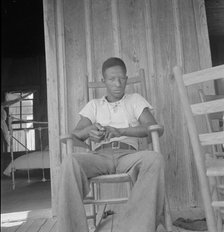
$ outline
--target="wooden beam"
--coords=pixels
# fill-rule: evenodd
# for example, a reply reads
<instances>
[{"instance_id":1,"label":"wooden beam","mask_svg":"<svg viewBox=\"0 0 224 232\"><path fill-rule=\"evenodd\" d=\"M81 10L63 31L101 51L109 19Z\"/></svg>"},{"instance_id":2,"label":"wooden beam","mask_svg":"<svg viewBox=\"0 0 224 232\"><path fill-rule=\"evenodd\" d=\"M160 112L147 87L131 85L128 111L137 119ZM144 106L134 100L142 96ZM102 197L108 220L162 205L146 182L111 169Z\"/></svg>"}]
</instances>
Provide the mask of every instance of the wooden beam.
<instances>
[{"instance_id":1,"label":"wooden beam","mask_svg":"<svg viewBox=\"0 0 224 232\"><path fill-rule=\"evenodd\" d=\"M89 0L84 0L85 18L85 30L86 46L86 50L87 68L87 74L89 82L94 80L93 73L93 61L92 46L92 42L93 40L92 35L91 18L91 1Z\"/></svg>"},{"instance_id":2,"label":"wooden beam","mask_svg":"<svg viewBox=\"0 0 224 232\"><path fill-rule=\"evenodd\" d=\"M194 14L196 30L198 42L198 48L200 64L200 69L203 69L208 68L212 66L211 55L209 39L208 29L206 13L205 9L205 5L204 0L199 0L195 1L193 0L192 2L194 10ZM208 89L209 87L210 86L205 87ZM211 85L210 88L211 90Z\"/></svg>"},{"instance_id":3,"label":"wooden beam","mask_svg":"<svg viewBox=\"0 0 224 232\"><path fill-rule=\"evenodd\" d=\"M179 14L178 0L172 0L173 14L174 18L174 22L175 38L176 50L177 64L182 67L183 67L183 49L181 35L180 17Z\"/></svg>"},{"instance_id":4,"label":"wooden beam","mask_svg":"<svg viewBox=\"0 0 224 232\"><path fill-rule=\"evenodd\" d=\"M118 8L118 4L117 0L111 0L112 16L112 24L113 36L114 48L114 52L115 56L119 57L121 56L121 52L120 35L119 19Z\"/></svg>"},{"instance_id":5,"label":"wooden beam","mask_svg":"<svg viewBox=\"0 0 224 232\"><path fill-rule=\"evenodd\" d=\"M49 131L49 150L50 160L51 182L52 209L52 214L56 216L58 186L57 185L59 175L60 165L60 157L59 128L60 123L59 116L59 101L58 96L59 98L58 83L58 71L57 67L58 63L57 58L57 49L56 51L57 44L56 39L55 4L55 0L47 0L43 1L44 23L45 42L46 64L47 86L48 111Z\"/></svg>"},{"instance_id":6,"label":"wooden beam","mask_svg":"<svg viewBox=\"0 0 224 232\"><path fill-rule=\"evenodd\" d=\"M176 48L176 55L177 63L180 67L184 68L184 54L183 41L181 31L180 12L180 8L179 4L182 4L177 0L172 0L173 17L174 21L174 32ZM186 127L182 127L183 132L183 140L184 140L186 145L185 145L184 150L185 154L188 154L183 157L184 159L185 167L187 171L186 170L187 179L186 177L187 186L189 197L189 201L190 205L194 206L196 203L195 204L194 190L193 177L192 160L190 154L189 143L189 139L187 129ZM181 122L184 122L184 114L182 110L180 113L179 111L179 115L181 118Z\"/></svg>"},{"instance_id":7,"label":"wooden beam","mask_svg":"<svg viewBox=\"0 0 224 232\"><path fill-rule=\"evenodd\" d=\"M144 16L145 14L144 20L146 35L146 40L147 58L146 56L147 61L147 65L145 68L145 73L149 73L149 77L147 78L150 83L150 95L152 104L155 105L156 101L155 85L156 81L155 66L155 60L154 47L153 34L152 36L153 31L152 22L152 13L151 8L150 1L146 0L144 2ZM147 94L145 95L149 97L149 94Z\"/></svg>"},{"instance_id":8,"label":"wooden beam","mask_svg":"<svg viewBox=\"0 0 224 232\"><path fill-rule=\"evenodd\" d=\"M65 54L65 47L64 26L64 18L63 5L61 0L57 0L56 3L56 39L57 53L56 51L57 57L57 66L58 72L59 90L59 103L60 123L60 131L62 134L67 133L68 127L67 106L67 87L66 83L67 83L66 79L66 75Z\"/></svg>"}]
</instances>

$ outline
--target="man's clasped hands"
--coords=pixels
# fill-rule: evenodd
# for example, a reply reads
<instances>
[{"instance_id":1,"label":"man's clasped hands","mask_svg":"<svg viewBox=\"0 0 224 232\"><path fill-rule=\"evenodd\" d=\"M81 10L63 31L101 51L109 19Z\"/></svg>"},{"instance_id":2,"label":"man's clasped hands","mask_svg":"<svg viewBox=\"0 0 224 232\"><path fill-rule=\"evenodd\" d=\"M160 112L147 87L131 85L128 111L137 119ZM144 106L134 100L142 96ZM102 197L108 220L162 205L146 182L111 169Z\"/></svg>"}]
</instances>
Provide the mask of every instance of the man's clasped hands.
<instances>
[{"instance_id":1,"label":"man's clasped hands","mask_svg":"<svg viewBox=\"0 0 224 232\"><path fill-rule=\"evenodd\" d=\"M92 128L89 132L89 136L90 140L98 143L102 141L102 140L107 141L114 137L120 137L121 135L121 131L117 128L116 128L109 126L103 126L98 123L94 123Z\"/></svg>"}]
</instances>

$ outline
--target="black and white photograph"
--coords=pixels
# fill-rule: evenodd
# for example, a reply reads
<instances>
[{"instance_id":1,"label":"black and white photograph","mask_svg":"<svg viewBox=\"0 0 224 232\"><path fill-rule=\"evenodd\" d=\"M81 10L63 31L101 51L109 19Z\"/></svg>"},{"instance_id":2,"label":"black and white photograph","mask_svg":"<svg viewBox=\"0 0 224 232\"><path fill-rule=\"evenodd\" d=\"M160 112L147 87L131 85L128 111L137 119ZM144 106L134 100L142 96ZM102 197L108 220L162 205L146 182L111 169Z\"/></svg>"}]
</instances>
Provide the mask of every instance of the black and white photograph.
<instances>
[{"instance_id":1,"label":"black and white photograph","mask_svg":"<svg viewBox=\"0 0 224 232\"><path fill-rule=\"evenodd\" d=\"M1 0L1 232L206 232L224 232L224 0Z\"/></svg>"}]
</instances>

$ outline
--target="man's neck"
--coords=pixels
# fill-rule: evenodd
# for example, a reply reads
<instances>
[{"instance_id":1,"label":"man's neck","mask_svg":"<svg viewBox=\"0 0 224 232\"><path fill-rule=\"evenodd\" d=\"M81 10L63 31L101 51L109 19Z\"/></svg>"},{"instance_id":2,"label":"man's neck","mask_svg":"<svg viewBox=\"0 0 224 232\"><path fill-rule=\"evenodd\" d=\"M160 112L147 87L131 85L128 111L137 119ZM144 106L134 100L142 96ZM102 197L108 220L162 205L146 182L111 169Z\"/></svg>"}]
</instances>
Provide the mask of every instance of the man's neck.
<instances>
[{"instance_id":1,"label":"man's neck","mask_svg":"<svg viewBox=\"0 0 224 232\"><path fill-rule=\"evenodd\" d=\"M120 101L124 96L125 94L125 92L122 96L122 97L118 98L114 98L110 96L107 96L105 97L108 102L111 103Z\"/></svg>"}]
</instances>

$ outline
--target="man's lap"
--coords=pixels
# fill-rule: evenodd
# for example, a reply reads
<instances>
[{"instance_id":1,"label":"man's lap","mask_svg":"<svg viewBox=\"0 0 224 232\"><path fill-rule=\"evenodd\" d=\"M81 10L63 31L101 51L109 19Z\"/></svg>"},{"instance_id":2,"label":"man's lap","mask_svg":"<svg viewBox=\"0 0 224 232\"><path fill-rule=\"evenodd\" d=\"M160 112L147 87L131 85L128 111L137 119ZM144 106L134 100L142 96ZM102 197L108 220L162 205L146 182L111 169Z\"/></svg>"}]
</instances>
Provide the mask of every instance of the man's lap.
<instances>
[{"instance_id":1,"label":"man's lap","mask_svg":"<svg viewBox=\"0 0 224 232\"><path fill-rule=\"evenodd\" d=\"M99 152L90 152L79 154L75 153L71 156L76 159L80 166L86 174L88 178L93 177L98 175L118 173L125 173L129 171L132 167L143 162L151 163L158 157L160 160L161 155L153 151L146 150L144 151L121 150L115 151L111 150L102 150Z\"/></svg>"}]
</instances>

